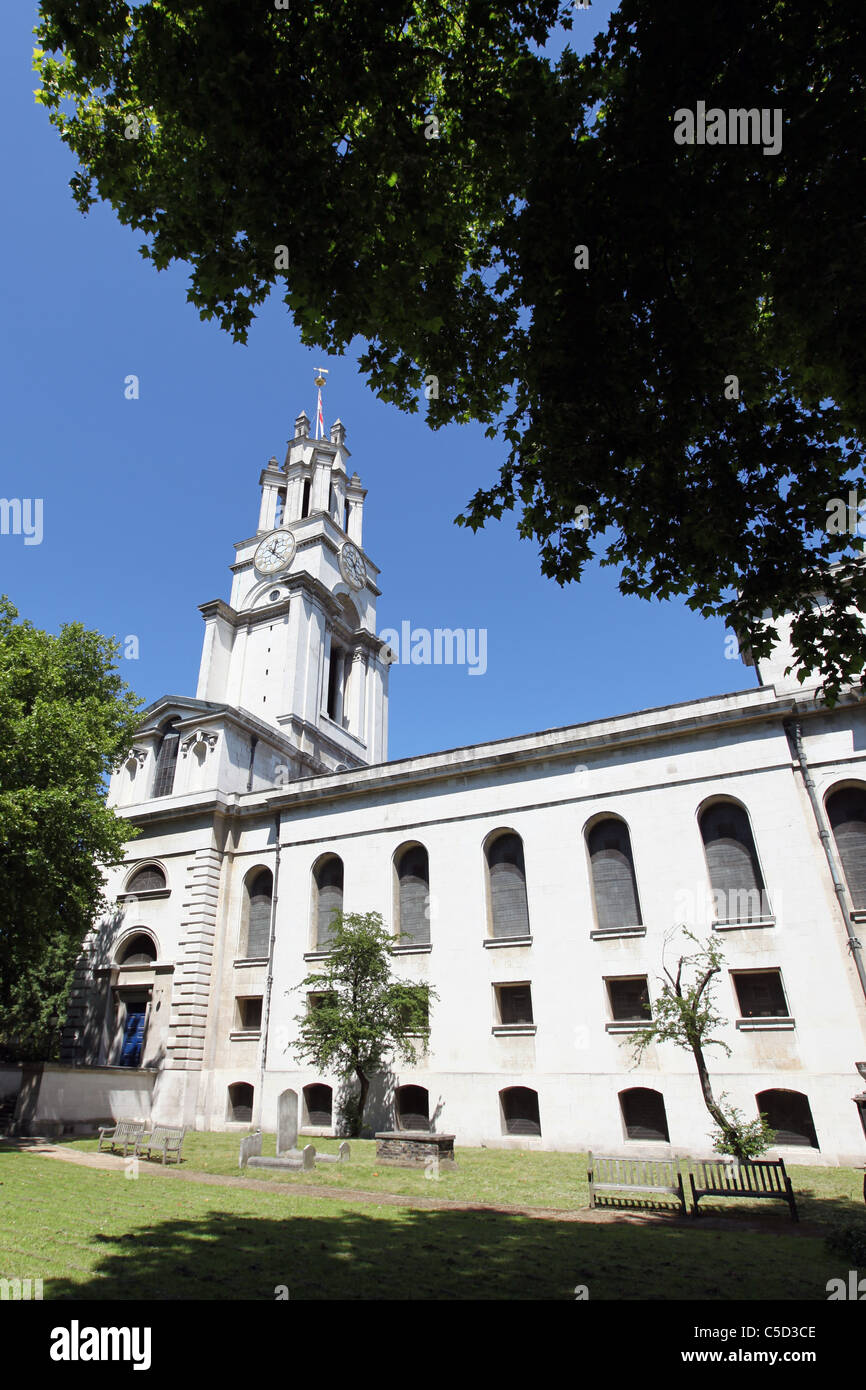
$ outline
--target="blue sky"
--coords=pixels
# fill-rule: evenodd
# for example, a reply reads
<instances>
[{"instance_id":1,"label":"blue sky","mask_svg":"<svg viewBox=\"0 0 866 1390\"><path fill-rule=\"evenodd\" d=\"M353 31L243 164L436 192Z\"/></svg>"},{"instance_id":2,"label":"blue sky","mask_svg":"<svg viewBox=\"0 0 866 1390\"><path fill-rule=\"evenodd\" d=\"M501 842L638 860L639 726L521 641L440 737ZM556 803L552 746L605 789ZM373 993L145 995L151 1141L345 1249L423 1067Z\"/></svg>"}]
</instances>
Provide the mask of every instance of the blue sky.
<instances>
[{"instance_id":1,"label":"blue sky","mask_svg":"<svg viewBox=\"0 0 866 1390\"><path fill-rule=\"evenodd\" d=\"M724 625L692 614L682 602L651 603L618 594L615 571L593 568L581 584L562 589L540 575L535 544L519 539L511 518L475 535L452 524L473 493L496 479L503 448L472 425L432 433L422 419L378 402L365 385L351 357L327 359L302 347L290 318L276 297L262 309L246 346L237 345L186 302L187 273L180 265L159 274L137 254L141 236L121 227L106 205L80 216L67 188L75 163L33 98L32 34L36 8L25 3L6 7L0 20L0 97L6 215L2 224L2 461L0 497L44 499L43 543L26 547L23 536L0 535L0 588L35 625L54 631L71 619L120 638L138 637L139 659L122 661L124 679L148 702L165 693L195 694L203 626L198 604L229 594L233 542L255 533L259 474L271 453L282 461L297 412L315 413L314 365L329 366L325 421L343 419L353 464L367 489L364 547L382 571L379 627L487 629L487 671L472 677L466 667L398 665L392 669L390 756L397 757L593 719L755 685L754 672L725 657ZM609 5L575 15L575 44L606 21ZM140 399L125 400L123 382L130 373L140 378Z\"/></svg>"}]
</instances>

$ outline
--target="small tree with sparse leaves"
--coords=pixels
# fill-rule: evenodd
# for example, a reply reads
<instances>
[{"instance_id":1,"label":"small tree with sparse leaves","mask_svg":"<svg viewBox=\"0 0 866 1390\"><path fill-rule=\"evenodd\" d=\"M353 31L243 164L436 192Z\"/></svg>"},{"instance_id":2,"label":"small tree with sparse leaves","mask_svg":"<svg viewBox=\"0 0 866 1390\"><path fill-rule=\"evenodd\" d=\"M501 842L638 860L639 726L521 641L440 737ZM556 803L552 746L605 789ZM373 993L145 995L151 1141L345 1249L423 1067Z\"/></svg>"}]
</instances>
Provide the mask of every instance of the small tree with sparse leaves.
<instances>
[{"instance_id":1,"label":"small tree with sparse leaves","mask_svg":"<svg viewBox=\"0 0 866 1390\"><path fill-rule=\"evenodd\" d=\"M714 1096L704 1052L705 1047L719 1046L729 1057L731 1050L723 1040L711 1035L727 1021L715 1011L711 988L713 979L721 970L723 954L718 943L711 938L703 945L691 931L684 930L684 936L698 947L693 955L680 955L674 975L663 965L664 975L651 1022L628 1037L636 1064L653 1042L670 1042L692 1053L698 1072L704 1103L715 1124L714 1145L718 1152L731 1155L742 1162L758 1157L775 1141L775 1134L762 1113L756 1121L746 1121L742 1113L726 1101L726 1095Z\"/></svg>"},{"instance_id":2,"label":"small tree with sparse leaves","mask_svg":"<svg viewBox=\"0 0 866 1390\"><path fill-rule=\"evenodd\" d=\"M415 1063L429 1041L429 1003L437 994L428 985L417 985L391 978L391 960L397 939L385 928L381 914L373 912L362 914L334 914L328 957L321 972L307 976L298 988L315 993L307 1011L296 1018L300 1034L293 1048L298 1056L321 1071L333 1071L345 1080L356 1079L360 1088L356 1103L346 1111L351 1134L360 1134L372 1075L383 1071L394 1054L410 1065Z\"/></svg>"}]
</instances>

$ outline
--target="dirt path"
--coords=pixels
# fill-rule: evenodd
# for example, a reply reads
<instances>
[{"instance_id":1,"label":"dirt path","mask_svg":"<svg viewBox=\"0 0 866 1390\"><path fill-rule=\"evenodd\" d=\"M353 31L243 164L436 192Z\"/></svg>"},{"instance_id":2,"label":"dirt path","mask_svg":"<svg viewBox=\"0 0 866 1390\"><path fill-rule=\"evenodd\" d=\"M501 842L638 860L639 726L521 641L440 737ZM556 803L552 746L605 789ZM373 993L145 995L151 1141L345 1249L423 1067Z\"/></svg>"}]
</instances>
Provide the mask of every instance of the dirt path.
<instances>
[{"instance_id":1,"label":"dirt path","mask_svg":"<svg viewBox=\"0 0 866 1390\"><path fill-rule=\"evenodd\" d=\"M503 1204L459 1201L429 1197L371 1192L367 1190L290 1183L280 1184L271 1181L211 1174L147 1163L145 1170L161 1177L207 1185L274 1193L288 1192L308 1197L377 1206L411 1207L417 1209L488 1212L564 1222L603 1224L621 1223L674 1225L694 1230L694 1221L671 1212L631 1211L624 1209L582 1209L575 1211ZM0 1145L40 1156L97 1169L122 1171L126 1161L119 1155L87 1153L43 1140L14 1140L2 1138ZM823 1233L814 1223L800 1223L795 1226L781 1219L757 1222L748 1218L701 1217L700 1229L774 1232L778 1234L812 1236Z\"/></svg>"}]
</instances>

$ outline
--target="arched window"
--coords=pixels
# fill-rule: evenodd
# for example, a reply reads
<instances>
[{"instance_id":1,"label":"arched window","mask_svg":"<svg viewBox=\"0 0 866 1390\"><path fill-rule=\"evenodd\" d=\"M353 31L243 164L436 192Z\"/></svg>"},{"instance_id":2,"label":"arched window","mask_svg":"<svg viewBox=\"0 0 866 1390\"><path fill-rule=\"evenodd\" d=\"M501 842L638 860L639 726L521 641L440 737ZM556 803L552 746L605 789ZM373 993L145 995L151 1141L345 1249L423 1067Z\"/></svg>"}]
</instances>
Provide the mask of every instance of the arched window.
<instances>
[{"instance_id":1,"label":"arched window","mask_svg":"<svg viewBox=\"0 0 866 1390\"><path fill-rule=\"evenodd\" d=\"M826 806L851 899L852 905L855 911L866 909L866 790L860 787L845 787L832 792L827 799Z\"/></svg>"},{"instance_id":2,"label":"arched window","mask_svg":"<svg viewBox=\"0 0 866 1390\"><path fill-rule=\"evenodd\" d=\"M315 937L315 949L326 950L331 940L334 915L342 913L343 903L343 887L344 877L342 860L337 855L327 855L318 860L313 871L313 918Z\"/></svg>"},{"instance_id":3,"label":"arched window","mask_svg":"<svg viewBox=\"0 0 866 1390\"><path fill-rule=\"evenodd\" d=\"M652 1140L670 1142L663 1095L652 1089L636 1087L619 1093L619 1098L623 1121L628 1138L634 1140Z\"/></svg>"},{"instance_id":4,"label":"arched window","mask_svg":"<svg viewBox=\"0 0 866 1390\"><path fill-rule=\"evenodd\" d=\"M529 936L529 924L523 846L520 837L511 831L497 834L487 842L486 857L488 872L491 934L495 938Z\"/></svg>"},{"instance_id":5,"label":"arched window","mask_svg":"<svg viewBox=\"0 0 866 1390\"><path fill-rule=\"evenodd\" d=\"M254 1090L252 1085L248 1083L236 1083L228 1087L226 1119L234 1122L251 1123L252 1119Z\"/></svg>"},{"instance_id":6,"label":"arched window","mask_svg":"<svg viewBox=\"0 0 866 1390\"><path fill-rule=\"evenodd\" d=\"M148 892L164 890L166 886L165 874L156 865L146 865L134 872L125 889L127 895L138 895Z\"/></svg>"},{"instance_id":7,"label":"arched window","mask_svg":"<svg viewBox=\"0 0 866 1390\"><path fill-rule=\"evenodd\" d=\"M332 1087L318 1083L309 1085L303 1088L304 1105L307 1125L315 1127L330 1127L332 1123L332 1114L333 1096Z\"/></svg>"},{"instance_id":8,"label":"arched window","mask_svg":"<svg viewBox=\"0 0 866 1390\"><path fill-rule=\"evenodd\" d=\"M537 1091L523 1087L511 1087L500 1092L500 1098L504 1133L522 1135L540 1135L541 1131Z\"/></svg>"},{"instance_id":9,"label":"arched window","mask_svg":"<svg viewBox=\"0 0 866 1390\"><path fill-rule=\"evenodd\" d=\"M305 479L303 483L302 495L301 518L304 519L310 515L311 479Z\"/></svg>"},{"instance_id":10,"label":"arched window","mask_svg":"<svg viewBox=\"0 0 866 1390\"><path fill-rule=\"evenodd\" d=\"M261 868L247 874L244 884L243 914L240 949L241 957L263 959L269 955L270 945L273 878L270 870Z\"/></svg>"},{"instance_id":11,"label":"arched window","mask_svg":"<svg viewBox=\"0 0 866 1390\"><path fill-rule=\"evenodd\" d=\"M730 801L714 802L702 812L699 819L715 906L716 917L720 921L734 922L769 916L769 909L748 817L742 806Z\"/></svg>"},{"instance_id":12,"label":"arched window","mask_svg":"<svg viewBox=\"0 0 866 1390\"><path fill-rule=\"evenodd\" d=\"M117 964L126 966L139 965L144 966L149 965L157 959L157 950L153 939L145 933L137 933L123 941L117 956Z\"/></svg>"},{"instance_id":13,"label":"arched window","mask_svg":"<svg viewBox=\"0 0 866 1390\"><path fill-rule=\"evenodd\" d=\"M175 719L169 722L164 728L157 755L152 797L156 798L169 795L172 793L177 762L180 736L176 727L180 720Z\"/></svg>"},{"instance_id":14,"label":"arched window","mask_svg":"<svg viewBox=\"0 0 866 1390\"><path fill-rule=\"evenodd\" d=\"M597 926L600 931L642 925L628 828L620 819L606 818L592 826L586 836L590 860Z\"/></svg>"},{"instance_id":15,"label":"arched window","mask_svg":"<svg viewBox=\"0 0 866 1390\"><path fill-rule=\"evenodd\" d=\"M774 1143L778 1145L796 1145L819 1148L808 1098L800 1092L778 1089L770 1089L757 1094L756 1101L759 1114L764 1114L770 1127L776 1132Z\"/></svg>"},{"instance_id":16,"label":"arched window","mask_svg":"<svg viewBox=\"0 0 866 1390\"><path fill-rule=\"evenodd\" d=\"M399 850L395 859L397 879L397 932L402 939L402 945L430 943L429 902L429 865L427 850L419 843Z\"/></svg>"},{"instance_id":17,"label":"arched window","mask_svg":"<svg viewBox=\"0 0 866 1390\"><path fill-rule=\"evenodd\" d=\"M431 1127L429 1115L429 1095L427 1089L416 1085L407 1085L396 1088L395 1096L395 1104L398 1129L418 1131L429 1131Z\"/></svg>"}]
</instances>

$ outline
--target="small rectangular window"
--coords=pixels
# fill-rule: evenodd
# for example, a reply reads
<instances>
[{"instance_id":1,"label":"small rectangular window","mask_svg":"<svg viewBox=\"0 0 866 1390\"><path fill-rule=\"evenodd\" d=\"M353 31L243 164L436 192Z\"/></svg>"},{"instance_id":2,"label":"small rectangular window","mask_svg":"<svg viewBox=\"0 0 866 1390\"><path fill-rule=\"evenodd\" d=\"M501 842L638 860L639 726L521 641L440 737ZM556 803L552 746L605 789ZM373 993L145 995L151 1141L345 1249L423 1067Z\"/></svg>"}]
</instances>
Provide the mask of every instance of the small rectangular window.
<instances>
[{"instance_id":1,"label":"small rectangular window","mask_svg":"<svg viewBox=\"0 0 866 1390\"><path fill-rule=\"evenodd\" d=\"M646 976L635 977L613 978L606 981L612 1017L614 1021L649 1021L652 1017Z\"/></svg>"},{"instance_id":2,"label":"small rectangular window","mask_svg":"<svg viewBox=\"0 0 866 1390\"><path fill-rule=\"evenodd\" d=\"M238 1019L240 1028L247 1031L260 1030L262 1022L262 1009L263 1001L261 996L253 997L240 997L236 1000L238 1008Z\"/></svg>"},{"instance_id":3,"label":"small rectangular window","mask_svg":"<svg viewBox=\"0 0 866 1390\"><path fill-rule=\"evenodd\" d=\"M742 1018L765 1017L782 1018L789 1017L789 1010L778 970L733 973L733 978Z\"/></svg>"},{"instance_id":4,"label":"small rectangular window","mask_svg":"<svg viewBox=\"0 0 866 1390\"><path fill-rule=\"evenodd\" d=\"M499 1013L499 1022L503 1025L530 1024L534 1023L531 993L531 986L528 982L519 984L497 985L496 990Z\"/></svg>"}]
</instances>

